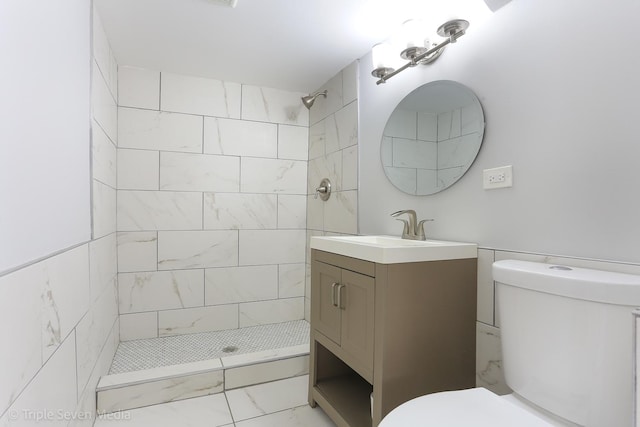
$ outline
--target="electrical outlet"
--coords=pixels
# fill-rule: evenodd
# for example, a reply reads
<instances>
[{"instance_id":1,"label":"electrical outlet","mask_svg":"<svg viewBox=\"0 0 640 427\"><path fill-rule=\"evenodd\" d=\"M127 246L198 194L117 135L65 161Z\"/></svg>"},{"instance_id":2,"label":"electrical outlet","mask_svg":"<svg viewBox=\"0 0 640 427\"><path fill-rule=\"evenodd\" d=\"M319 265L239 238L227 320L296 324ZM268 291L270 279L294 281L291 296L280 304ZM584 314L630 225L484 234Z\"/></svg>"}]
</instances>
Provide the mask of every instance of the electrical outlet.
<instances>
[{"instance_id":1,"label":"electrical outlet","mask_svg":"<svg viewBox=\"0 0 640 427\"><path fill-rule=\"evenodd\" d=\"M512 165L507 166L489 169L485 169L483 172L483 189L495 189L499 188L512 187Z\"/></svg>"},{"instance_id":2,"label":"electrical outlet","mask_svg":"<svg viewBox=\"0 0 640 427\"><path fill-rule=\"evenodd\" d=\"M489 179L489 183L500 183L505 181L505 174L504 172L501 172L497 173L490 173L489 176L488 181Z\"/></svg>"}]
</instances>

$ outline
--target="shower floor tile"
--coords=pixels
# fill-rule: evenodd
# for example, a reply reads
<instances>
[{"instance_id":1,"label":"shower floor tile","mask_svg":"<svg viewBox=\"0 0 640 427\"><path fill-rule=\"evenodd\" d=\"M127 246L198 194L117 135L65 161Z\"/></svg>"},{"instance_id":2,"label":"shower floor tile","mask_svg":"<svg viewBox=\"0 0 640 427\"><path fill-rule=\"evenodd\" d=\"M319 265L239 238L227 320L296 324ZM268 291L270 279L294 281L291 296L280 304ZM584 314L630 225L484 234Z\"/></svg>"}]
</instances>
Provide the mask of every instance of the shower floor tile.
<instances>
[{"instance_id":1,"label":"shower floor tile","mask_svg":"<svg viewBox=\"0 0 640 427\"><path fill-rule=\"evenodd\" d=\"M119 344L109 374L116 374L160 367L200 361L273 349L295 346L309 343L309 324L303 320L230 330L127 341Z\"/></svg>"}]
</instances>

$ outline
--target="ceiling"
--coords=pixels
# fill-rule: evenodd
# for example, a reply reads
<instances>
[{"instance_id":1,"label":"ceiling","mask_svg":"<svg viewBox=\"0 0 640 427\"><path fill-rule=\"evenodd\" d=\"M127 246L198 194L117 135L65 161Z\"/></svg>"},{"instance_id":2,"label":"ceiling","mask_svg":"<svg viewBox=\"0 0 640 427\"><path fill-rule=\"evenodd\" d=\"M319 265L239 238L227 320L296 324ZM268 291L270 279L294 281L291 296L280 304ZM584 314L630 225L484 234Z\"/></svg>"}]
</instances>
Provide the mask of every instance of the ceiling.
<instances>
[{"instance_id":1,"label":"ceiling","mask_svg":"<svg viewBox=\"0 0 640 427\"><path fill-rule=\"evenodd\" d=\"M119 65L127 65L299 92L310 92L318 88L347 65L368 53L373 45L390 37L406 19L421 18L433 33L442 22L453 17L462 17L469 20L469 14L490 13L483 0L354 0L238 0L235 8L221 5L219 0L94 0L96 7Z\"/></svg>"}]
</instances>

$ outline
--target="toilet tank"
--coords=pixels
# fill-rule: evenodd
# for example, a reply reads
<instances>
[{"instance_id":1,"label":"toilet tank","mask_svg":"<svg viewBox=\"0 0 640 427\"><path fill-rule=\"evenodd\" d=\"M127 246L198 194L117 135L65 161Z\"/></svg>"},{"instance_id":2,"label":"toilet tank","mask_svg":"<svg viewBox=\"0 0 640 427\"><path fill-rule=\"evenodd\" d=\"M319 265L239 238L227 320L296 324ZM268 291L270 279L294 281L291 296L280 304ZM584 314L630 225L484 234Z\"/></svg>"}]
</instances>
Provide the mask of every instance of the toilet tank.
<instances>
[{"instance_id":1,"label":"toilet tank","mask_svg":"<svg viewBox=\"0 0 640 427\"><path fill-rule=\"evenodd\" d=\"M496 282L497 304L500 320L504 373L507 384L518 395L551 413L577 424L588 427L631 426L633 410L633 336L632 309L640 306L640 276L525 261L506 260L493 263L493 277Z\"/></svg>"}]
</instances>

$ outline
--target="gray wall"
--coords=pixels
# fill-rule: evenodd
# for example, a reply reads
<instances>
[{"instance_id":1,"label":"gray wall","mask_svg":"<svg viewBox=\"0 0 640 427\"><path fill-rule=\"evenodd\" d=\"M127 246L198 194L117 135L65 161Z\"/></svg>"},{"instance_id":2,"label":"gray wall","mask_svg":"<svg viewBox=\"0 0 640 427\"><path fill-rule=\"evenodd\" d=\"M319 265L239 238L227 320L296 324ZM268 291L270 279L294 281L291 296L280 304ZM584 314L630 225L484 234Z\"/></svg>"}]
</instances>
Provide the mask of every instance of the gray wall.
<instances>
[{"instance_id":1,"label":"gray wall","mask_svg":"<svg viewBox=\"0 0 640 427\"><path fill-rule=\"evenodd\" d=\"M634 0L592 1L515 0L496 12L482 25L472 25L465 36L447 49L435 64L408 70L378 87L370 74L371 55L361 59L359 101L360 137L359 230L360 234L398 234L402 230L388 214L400 208L415 208L421 218L435 218L427 227L427 237L477 242L481 247L640 263L640 200L638 196L640 148L637 135L637 96L640 91L640 58L637 48L640 36L634 29L634 18L640 15L640 3ZM379 159L379 143L386 120L401 99L420 84L441 79L454 80L467 85L475 92L483 106L487 123L485 137L479 156L465 176L450 189L432 196L413 197L396 190L384 176ZM514 188L487 191L482 189L482 169L513 164Z\"/></svg>"},{"instance_id":2,"label":"gray wall","mask_svg":"<svg viewBox=\"0 0 640 427\"><path fill-rule=\"evenodd\" d=\"M0 3L0 47L3 63L0 74L0 175L0 275L36 260L85 242L91 239L89 146L90 60L90 19L88 2L72 1L57 4L53 2L21 1Z\"/></svg>"}]
</instances>

